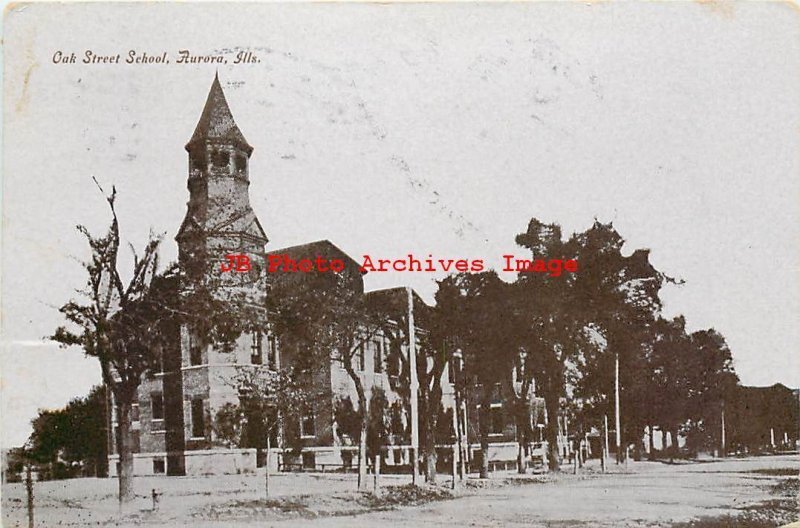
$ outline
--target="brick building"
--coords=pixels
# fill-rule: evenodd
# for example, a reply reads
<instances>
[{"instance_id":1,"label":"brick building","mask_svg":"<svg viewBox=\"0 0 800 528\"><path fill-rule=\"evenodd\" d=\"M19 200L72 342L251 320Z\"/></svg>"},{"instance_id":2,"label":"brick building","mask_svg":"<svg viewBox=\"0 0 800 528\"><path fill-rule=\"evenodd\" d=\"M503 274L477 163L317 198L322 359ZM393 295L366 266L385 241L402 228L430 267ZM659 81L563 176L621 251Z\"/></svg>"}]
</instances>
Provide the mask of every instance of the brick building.
<instances>
[{"instance_id":1,"label":"brick building","mask_svg":"<svg viewBox=\"0 0 800 528\"><path fill-rule=\"evenodd\" d=\"M338 258L345 262L346 285L373 301L393 303L401 313L405 310L423 312L430 308L407 287L364 293L363 276L358 263L328 240L266 252L268 238L249 202L250 160L253 151L235 122L218 79L215 77L198 124L185 148L188 154L188 209L177 234L180 263L195 273L207 273L219 267L222 254L249 254L254 268L247 281L237 281L236 273L219 286L223 294L242 293L257 299L265 286L265 264L269 255L286 254L296 258ZM175 328L174 346L164 349L161 370L142 381L132 413L134 436L134 474L168 474L173 475L251 472L264 462L256 450L224 447L217 437L211 423L221 406L238 401L238 390L231 381L241 365L265 365L276 369L292 360L290 351L284 350L271 332L242 335L231 353L200 342L190 327ZM316 382L330 388L328 400L317 404L292 428L301 435L302 453L285 454L281 447L285 430L274 434L272 464L298 464L304 466L341 465L353 456L355 440L337 433L333 407L337 400L347 398L357 401L354 385L343 368L333 361L323 367ZM398 391L398 366L392 363L392 352L408 357L408 342L390 344L389 336L380 333L371 338L357 354L356 368L369 398L374 390L382 390L391 408L400 412L396 420L408 427L409 418ZM502 411L503 402L500 397L492 404L497 423L491 427L497 445L490 453L490 458L512 460L516 454L511 416ZM385 465L409 465L408 435L393 435L384 456ZM444 370L442 406L449 409L455 406L451 369ZM112 401L109 432L110 475L116 475L115 416ZM477 447L477 427L467 427L472 451ZM473 408L470 412L469 423L478 415ZM417 326L415 332L424 333L425 329ZM307 274L296 273L297 281Z\"/></svg>"}]
</instances>

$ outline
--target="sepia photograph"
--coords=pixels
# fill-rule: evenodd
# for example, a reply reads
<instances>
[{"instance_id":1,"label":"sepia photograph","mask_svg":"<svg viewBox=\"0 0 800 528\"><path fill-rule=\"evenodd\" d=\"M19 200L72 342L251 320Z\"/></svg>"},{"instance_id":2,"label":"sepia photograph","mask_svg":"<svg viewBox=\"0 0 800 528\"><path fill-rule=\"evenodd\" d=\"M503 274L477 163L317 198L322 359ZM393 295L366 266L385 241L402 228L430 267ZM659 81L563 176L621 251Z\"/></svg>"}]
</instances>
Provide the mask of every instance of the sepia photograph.
<instances>
[{"instance_id":1,"label":"sepia photograph","mask_svg":"<svg viewBox=\"0 0 800 528\"><path fill-rule=\"evenodd\" d=\"M107 2L11 3L3 16L2 222L0 396L2 527L162 526L497 527L704 528L800 526L800 9L791 2L719 1L675 2Z\"/></svg>"}]
</instances>

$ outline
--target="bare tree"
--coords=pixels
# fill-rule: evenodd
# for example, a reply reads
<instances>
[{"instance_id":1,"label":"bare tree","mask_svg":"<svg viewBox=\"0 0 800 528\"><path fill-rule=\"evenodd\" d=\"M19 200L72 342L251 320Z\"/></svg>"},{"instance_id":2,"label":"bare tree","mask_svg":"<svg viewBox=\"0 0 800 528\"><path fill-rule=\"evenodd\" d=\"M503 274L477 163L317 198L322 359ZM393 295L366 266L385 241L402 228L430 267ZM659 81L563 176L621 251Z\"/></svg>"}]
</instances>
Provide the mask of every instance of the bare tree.
<instances>
[{"instance_id":1,"label":"bare tree","mask_svg":"<svg viewBox=\"0 0 800 528\"><path fill-rule=\"evenodd\" d=\"M59 327L51 338L65 346L80 345L86 354L99 360L104 383L113 395L117 416L116 443L120 461L118 474L120 506L134 499L131 421L131 411L142 376L159 363L161 351L169 341L170 327L160 315L160 284L157 276L158 252L161 236L151 234L141 256L134 251L134 263L130 279L125 281L119 267L120 232L115 208L116 189L106 198L112 213L112 223L104 236L93 236L85 226L77 226L87 239L91 250L91 258L82 264L88 275L86 287L78 292L84 298L80 301L71 300L61 307L60 311L75 330Z\"/></svg>"}]
</instances>

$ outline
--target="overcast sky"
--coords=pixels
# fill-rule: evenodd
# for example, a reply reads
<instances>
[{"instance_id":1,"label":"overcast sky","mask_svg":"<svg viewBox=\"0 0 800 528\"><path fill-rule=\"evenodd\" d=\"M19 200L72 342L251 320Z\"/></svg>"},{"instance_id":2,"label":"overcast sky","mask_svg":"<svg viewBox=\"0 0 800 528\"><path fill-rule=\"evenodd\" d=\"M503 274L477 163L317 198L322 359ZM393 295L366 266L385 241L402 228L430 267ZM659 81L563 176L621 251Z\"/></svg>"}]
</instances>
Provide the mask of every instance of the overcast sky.
<instances>
[{"instance_id":1,"label":"overcast sky","mask_svg":"<svg viewBox=\"0 0 800 528\"><path fill-rule=\"evenodd\" d=\"M532 217L561 224L566 234L589 228L594 220L611 221L627 241L626 251L647 247L656 268L686 282L663 290L666 316L685 314L690 330L714 327L726 336L744 384L800 386L798 355L798 249L800 194L800 46L798 16L789 3L703 4L649 2L420 5L33 5L17 7L5 20L2 312L2 446L23 443L37 409L59 407L101 380L95 360L41 342L62 321L57 310L85 280L78 260L88 255L76 223L102 233L110 214L91 177L119 191L118 211L124 238L141 248L149 229L164 233L163 262L176 258L174 237L185 213L187 157L183 147L194 129L216 69L240 129L255 150L251 159L251 203L270 239L268 250L328 238L352 256L478 258L498 267L502 253L524 254L513 242ZM156 56L166 50L172 62L166 65L52 64L55 51L76 52L79 62L87 49L124 58L130 48ZM373 273L365 278L368 289L410 284L431 302L439 274ZM228 64L175 64L180 48L199 55L222 53ZM261 62L233 65L236 50L251 50Z\"/></svg>"}]
</instances>

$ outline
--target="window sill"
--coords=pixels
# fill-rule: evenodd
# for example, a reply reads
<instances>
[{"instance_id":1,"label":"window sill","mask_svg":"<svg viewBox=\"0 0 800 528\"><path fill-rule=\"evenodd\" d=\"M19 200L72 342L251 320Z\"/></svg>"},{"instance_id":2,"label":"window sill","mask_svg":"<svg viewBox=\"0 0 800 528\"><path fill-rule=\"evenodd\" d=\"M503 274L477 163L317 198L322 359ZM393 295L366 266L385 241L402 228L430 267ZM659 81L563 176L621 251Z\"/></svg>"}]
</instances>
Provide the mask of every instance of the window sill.
<instances>
[{"instance_id":1,"label":"window sill","mask_svg":"<svg viewBox=\"0 0 800 528\"><path fill-rule=\"evenodd\" d=\"M315 439L316 437L316 435L301 435L300 438L303 439Z\"/></svg>"}]
</instances>

